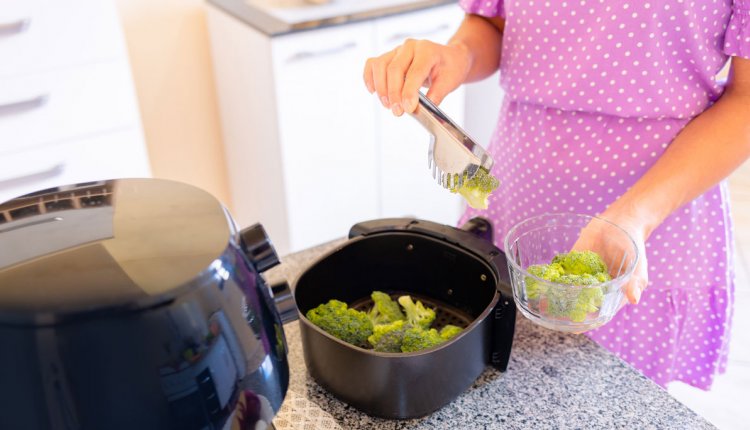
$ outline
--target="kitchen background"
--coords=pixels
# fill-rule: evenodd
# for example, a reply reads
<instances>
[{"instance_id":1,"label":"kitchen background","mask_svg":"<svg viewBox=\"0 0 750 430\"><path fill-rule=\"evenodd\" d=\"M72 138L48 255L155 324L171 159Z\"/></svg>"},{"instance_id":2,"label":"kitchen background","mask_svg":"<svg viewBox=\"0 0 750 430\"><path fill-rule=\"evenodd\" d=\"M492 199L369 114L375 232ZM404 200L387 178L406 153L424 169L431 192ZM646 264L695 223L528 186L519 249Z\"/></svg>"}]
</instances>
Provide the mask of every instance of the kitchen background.
<instances>
[{"instance_id":1,"label":"kitchen background","mask_svg":"<svg viewBox=\"0 0 750 430\"><path fill-rule=\"evenodd\" d=\"M277 0L284 8L270 7L271 0L216 0L213 6L201 0L32 0L10 0L0 5L0 58L9 59L0 62L0 200L53 185L104 178L149 175L191 183L213 193L230 208L241 226L262 220L283 255L344 235L352 223L367 218L413 215L452 224L461 210L461 201L435 186L425 166L427 135L409 118L394 119L367 93L360 77L365 58L393 47L406 37L446 40L461 19L461 11L450 1L390 0L386 2L363 0L352 10L335 10L336 5L301 7L303 0ZM730 180L737 234L738 278L734 331L728 372L706 393L676 382L669 392L721 428L743 428L750 420L750 411L737 401L750 385L750 287L747 274L750 266L750 166L742 166ZM483 144L487 141L502 96L494 76L481 83L471 85L449 97L443 107ZM289 26L375 8L413 7L410 13L375 17L354 23L290 33ZM266 11L257 21L248 10Z\"/></svg>"}]
</instances>

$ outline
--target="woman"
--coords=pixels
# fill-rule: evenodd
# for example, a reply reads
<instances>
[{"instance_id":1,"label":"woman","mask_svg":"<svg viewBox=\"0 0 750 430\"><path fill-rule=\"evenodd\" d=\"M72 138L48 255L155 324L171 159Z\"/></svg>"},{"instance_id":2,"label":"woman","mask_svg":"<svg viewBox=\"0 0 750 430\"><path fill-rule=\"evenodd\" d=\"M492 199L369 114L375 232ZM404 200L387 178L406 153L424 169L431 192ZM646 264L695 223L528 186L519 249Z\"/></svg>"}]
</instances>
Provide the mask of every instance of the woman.
<instances>
[{"instance_id":1,"label":"woman","mask_svg":"<svg viewBox=\"0 0 750 430\"><path fill-rule=\"evenodd\" d=\"M750 156L750 0L660 1L554 0L460 0L468 15L447 45L409 40L394 50L367 61L364 77L367 88L398 116L415 109L419 86L429 85L428 98L438 103L460 84L488 77L499 67L506 96L489 150L497 159L492 172L501 182L485 213L467 209L462 221L480 213L494 220L497 238L503 238L512 225L530 216L546 212L569 212L597 214L625 228L637 241L642 258L625 292L632 306L625 306L609 324L589 333L590 337L633 365L662 386L676 379L709 390L715 375L725 370L733 303L732 231L725 183L720 182ZM726 86L714 78L731 57L731 71ZM597 241L595 231L581 241Z\"/></svg>"}]
</instances>

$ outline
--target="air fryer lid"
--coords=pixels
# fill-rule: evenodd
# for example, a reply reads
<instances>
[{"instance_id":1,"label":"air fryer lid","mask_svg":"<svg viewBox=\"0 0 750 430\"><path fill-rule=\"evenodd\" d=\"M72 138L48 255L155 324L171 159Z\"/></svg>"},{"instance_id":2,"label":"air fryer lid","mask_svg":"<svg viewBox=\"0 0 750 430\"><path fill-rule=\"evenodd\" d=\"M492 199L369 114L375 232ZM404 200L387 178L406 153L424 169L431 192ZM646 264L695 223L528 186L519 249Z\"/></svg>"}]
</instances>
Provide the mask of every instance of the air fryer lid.
<instances>
[{"instance_id":1,"label":"air fryer lid","mask_svg":"<svg viewBox=\"0 0 750 430\"><path fill-rule=\"evenodd\" d=\"M0 324L50 324L70 315L116 309L137 310L171 300L195 282L227 248L234 233L234 226L221 204L208 193L197 188L177 182L153 179L119 179L115 180L60 187L26 195L0 205Z\"/></svg>"}]
</instances>

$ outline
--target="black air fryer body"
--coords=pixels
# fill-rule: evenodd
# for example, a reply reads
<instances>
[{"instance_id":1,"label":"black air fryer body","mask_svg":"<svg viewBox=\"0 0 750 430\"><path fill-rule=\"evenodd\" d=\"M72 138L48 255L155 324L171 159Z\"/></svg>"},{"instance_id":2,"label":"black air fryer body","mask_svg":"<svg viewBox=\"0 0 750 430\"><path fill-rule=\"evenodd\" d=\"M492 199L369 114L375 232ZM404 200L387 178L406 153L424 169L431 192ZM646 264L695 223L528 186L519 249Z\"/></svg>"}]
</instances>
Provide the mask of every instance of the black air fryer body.
<instances>
[{"instance_id":1,"label":"black air fryer body","mask_svg":"<svg viewBox=\"0 0 750 430\"><path fill-rule=\"evenodd\" d=\"M280 406L288 385L288 371L282 326L268 288L258 274L278 261L260 225L238 233L226 210L211 195L193 187L170 181L150 179L124 179L57 188L28 195L0 205L0 343L0 429L57 430L135 430L252 428L269 422Z\"/></svg>"}]
</instances>

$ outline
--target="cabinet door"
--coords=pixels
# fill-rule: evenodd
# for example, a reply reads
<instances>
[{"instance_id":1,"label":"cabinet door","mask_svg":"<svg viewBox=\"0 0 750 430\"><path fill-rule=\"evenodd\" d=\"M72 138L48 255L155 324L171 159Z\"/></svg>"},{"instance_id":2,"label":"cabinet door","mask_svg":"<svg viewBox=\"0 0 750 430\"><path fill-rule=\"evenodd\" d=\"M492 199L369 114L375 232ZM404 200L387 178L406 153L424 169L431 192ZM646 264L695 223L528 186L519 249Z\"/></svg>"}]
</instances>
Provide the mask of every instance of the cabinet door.
<instances>
[{"instance_id":1,"label":"cabinet door","mask_svg":"<svg viewBox=\"0 0 750 430\"><path fill-rule=\"evenodd\" d=\"M381 216L388 217L413 216L451 225L457 222L463 207L462 199L437 185L428 168L427 154L430 136L420 124L408 115L396 117L374 100L380 136L380 158L382 167L381 192L382 209ZM455 4L376 20L377 52L383 53L402 43L407 38L432 40L444 44L456 30L463 16L461 11ZM440 108L459 124L463 124L464 108L464 90L460 87L441 103Z\"/></svg>"},{"instance_id":2,"label":"cabinet door","mask_svg":"<svg viewBox=\"0 0 750 430\"><path fill-rule=\"evenodd\" d=\"M0 155L16 152L51 143L121 128L139 126L138 110L127 61L121 60L50 71L0 79Z\"/></svg>"},{"instance_id":3,"label":"cabinet door","mask_svg":"<svg viewBox=\"0 0 750 430\"><path fill-rule=\"evenodd\" d=\"M378 217L378 170L375 134L374 107L362 81L362 73L365 60L373 51L372 39L373 29L371 22L293 34L272 40L272 49L281 151L291 250L295 251L345 235L354 223Z\"/></svg>"},{"instance_id":4,"label":"cabinet door","mask_svg":"<svg viewBox=\"0 0 750 430\"><path fill-rule=\"evenodd\" d=\"M32 72L39 72L66 67L125 58L125 47L116 8L115 2L110 0L3 0L0 5L0 76L20 76Z\"/></svg>"},{"instance_id":5,"label":"cabinet door","mask_svg":"<svg viewBox=\"0 0 750 430\"><path fill-rule=\"evenodd\" d=\"M136 127L128 127L116 131L63 141L25 151L0 155L0 202L28 193L60 185L126 177L146 177L150 176L146 150L140 130Z\"/></svg>"}]
</instances>

